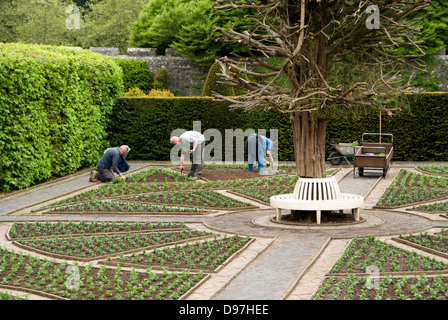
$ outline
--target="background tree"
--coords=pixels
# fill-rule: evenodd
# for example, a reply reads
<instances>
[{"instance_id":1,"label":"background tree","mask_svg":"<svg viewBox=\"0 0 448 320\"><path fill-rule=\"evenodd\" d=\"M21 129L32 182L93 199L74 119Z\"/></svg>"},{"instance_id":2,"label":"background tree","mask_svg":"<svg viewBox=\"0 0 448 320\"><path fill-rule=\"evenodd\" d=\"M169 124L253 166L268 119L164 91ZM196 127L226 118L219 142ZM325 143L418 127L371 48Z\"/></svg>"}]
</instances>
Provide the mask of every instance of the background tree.
<instances>
[{"instance_id":1,"label":"background tree","mask_svg":"<svg viewBox=\"0 0 448 320\"><path fill-rule=\"evenodd\" d=\"M176 52L188 57L200 65L212 65L215 59L224 54L234 50L241 51L241 47L231 44L219 43L214 40L219 35L214 32L214 26L219 26L225 30L231 27L242 32L244 27L251 22L243 16L246 11L237 10L230 12L214 12L212 8L213 0L151 0L144 8L140 14L138 19L132 26L130 45L136 47L157 47L161 53L168 47L174 48Z\"/></svg>"},{"instance_id":2,"label":"background tree","mask_svg":"<svg viewBox=\"0 0 448 320\"><path fill-rule=\"evenodd\" d=\"M431 54L443 48L448 48L448 0L438 0L436 1L432 0L430 5L415 14L416 17L427 16L418 25L423 28L422 30L422 38L424 45L428 48L425 53Z\"/></svg>"},{"instance_id":3,"label":"background tree","mask_svg":"<svg viewBox=\"0 0 448 320\"><path fill-rule=\"evenodd\" d=\"M326 114L329 107L359 107L382 108L387 93L408 89L408 84L399 72L404 69L425 68L420 59L423 55L418 38L421 31L414 25L419 19L409 19L410 15L428 6L429 0L410 0L405 2L397 0L362 1L334 0L283 0L243 1L217 0L214 5L215 10L249 9L257 13L251 16L256 25L251 32L242 33L232 29L226 30L215 28L223 37L221 41L229 43L239 43L247 51L248 57L242 57L235 54L218 60L222 69L222 83L232 86L242 86L248 89L248 93L234 99L215 94L215 98L231 102L232 106L250 110L258 108L275 109L290 114L293 132L294 149L298 175L304 177L325 178L325 148ZM351 72L342 79L335 79L330 71L336 63L351 62ZM365 12L370 5L377 5L379 10L378 30L371 22L371 14ZM269 77L270 82L262 83L245 80L238 76L238 72L243 72L253 77ZM279 57L285 60L280 68L266 63L264 57ZM273 80L286 74L290 84L288 88L275 85ZM254 71L256 67L263 67L271 71L267 73ZM413 78L411 72L406 79Z\"/></svg>"},{"instance_id":4,"label":"background tree","mask_svg":"<svg viewBox=\"0 0 448 320\"><path fill-rule=\"evenodd\" d=\"M66 9L68 6L67 2L62 0L27 0L22 0L8 1L2 0L0 3L0 41L5 42L17 42L34 43L54 45L63 45L72 46L77 45L76 36L79 30L67 28L67 18L71 15L66 13Z\"/></svg>"},{"instance_id":5,"label":"background tree","mask_svg":"<svg viewBox=\"0 0 448 320\"><path fill-rule=\"evenodd\" d=\"M130 37L130 27L137 18L146 0L89 0L87 9L83 10L84 19L81 28L82 37L80 38L82 47L87 48L92 47L118 47L122 53L126 53Z\"/></svg>"}]
</instances>

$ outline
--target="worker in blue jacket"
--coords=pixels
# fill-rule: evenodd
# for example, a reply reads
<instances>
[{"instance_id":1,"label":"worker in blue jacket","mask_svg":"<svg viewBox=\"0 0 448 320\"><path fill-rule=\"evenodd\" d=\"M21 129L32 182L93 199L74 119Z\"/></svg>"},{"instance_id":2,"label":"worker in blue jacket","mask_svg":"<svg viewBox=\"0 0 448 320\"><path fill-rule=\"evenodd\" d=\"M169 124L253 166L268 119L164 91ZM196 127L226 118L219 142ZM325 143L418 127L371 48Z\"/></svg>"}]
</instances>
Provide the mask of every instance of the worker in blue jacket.
<instances>
[{"instance_id":1,"label":"worker in blue jacket","mask_svg":"<svg viewBox=\"0 0 448 320\"><path fill-rule=\"evenodd\" d=\"M272 156L271 155L271 151L273 144L271 140L264 136L256 134L251 134L247 139L245 145L245 153L248 154L248 171L253 171L253 167L254 161L258 160L258 172L264 172L264 156L265 152L268 157Z\"/></svg>"},{"instance_id":2,"label":"worker in blue jacket","mask_svg":"<svg viewBox=\"0 0 448 320\"><path fill-rule=\"evenodd\" d=\"M114 172L124 180L125 180L123 173L127 171L130 167L125 158L130 149L127 145L121 145L123 146L112 148L108 148L104 153L102 157L97 164L97 170L93 170L91 173L90 182L94 182L98 181L105 182L109 182L113 180L115 176Z\"/></svg>"}]
</instances>

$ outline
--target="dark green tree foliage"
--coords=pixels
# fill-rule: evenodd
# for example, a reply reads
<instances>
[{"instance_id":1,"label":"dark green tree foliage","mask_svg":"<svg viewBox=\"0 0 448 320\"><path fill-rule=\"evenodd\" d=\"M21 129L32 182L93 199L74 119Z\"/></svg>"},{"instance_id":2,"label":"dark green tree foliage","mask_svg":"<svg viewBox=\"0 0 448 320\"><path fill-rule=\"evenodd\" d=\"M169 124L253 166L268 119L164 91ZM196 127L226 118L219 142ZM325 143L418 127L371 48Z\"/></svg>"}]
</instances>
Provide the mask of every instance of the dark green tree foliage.
<instances>
[{"instance_id":1,"label":"dark green tree foliage","mask_svg":"<svg viewBox=\"0 0 448 320\"><path fill-rule=\"evenodd\" d=\"M74 172L81 167L92 165L98 161L100 153L107 147L105 129L115 98L123 94L121 69L111 59L86 50L75 50L62 47L0 43L0 118L2 128L0 135L0 190L8 191L14 189L26 188L34 183L48 178L54 175L63 175Z\"/></svg>"},{"instance_id":2,"label":"dark green tree foliage","mask_svg":"<svg viewBox=\"0 0 448 320\"><path fill-rule=\"evenodd\" d=\"M117 58L113 60L122 68L123 72L123 77L124 91L126 92L131 89L136 87L142 90L147 94L152 88L153 84L152 76L152 72L148 69L146 65L143 61L134 59L125 59Z\"/></svg>"},{"instance_id":3,"label":"dark green tree foliage","mask_svg":"<svg viewBox=\"0 0 448 320\"><path fill-rule=\"evenodd\" d=\"M420 13L419 11L418 16L422 16L431 13L419 24L422 28L422 39L425 45L428 49L425 51L429 54L433 53L443 48L448 48L448 0L432 0L429 6L425 8Z\"/></svg>"},{"instance_id":4,"label":"dark green tree foliage","mask_svg":"<svg viewBox=\"0 0 448 320\"><path fill-rule=\"evenodd\" d=\"M211 65L217 57L228 53L232 51L241 52L241 48L234 45L220 43L216 42L216 38L220 36L212 30L218 25L225 29L231 26L240 30L244 30L248 20L243 16L248 13L242 10L230 13L226 12L213 12L212 7L213 1L209 0L151 0L144 8L141 12L137 21L133 24L131 32L130 41L131 46L140 47L156 47L163 50L171 46L178 53L188 57L200 65Z\"/></svg>"}]
</instances>

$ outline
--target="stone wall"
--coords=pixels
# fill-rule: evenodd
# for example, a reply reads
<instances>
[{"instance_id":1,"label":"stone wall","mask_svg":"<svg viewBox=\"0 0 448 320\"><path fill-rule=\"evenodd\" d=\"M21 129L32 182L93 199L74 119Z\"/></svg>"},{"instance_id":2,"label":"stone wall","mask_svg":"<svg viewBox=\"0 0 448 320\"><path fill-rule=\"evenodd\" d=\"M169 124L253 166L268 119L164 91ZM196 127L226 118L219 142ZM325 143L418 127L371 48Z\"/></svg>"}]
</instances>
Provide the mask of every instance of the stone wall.
<instances>
[{"instance_id":1,"label":"stone wall","mask_svg":"<svg viewBox=\"0 0 448 320\"><path fill-rule=\"evenodd\" d=\"M188 96L201 95L203 86L209 69L209 67L201 67L188 58L175 53L174 49L170 48L166 50L165 55L156 55L156 48L129 48L126 55L120 55L119 48L91 47L90 50L108 56L125 59L138 59L144 61L153 74L159 69L164 68L168 71L168 76L169 80L168 89L177 95ZM448 93L448 56L444 48L432 56L439 58L439 63L434 67L433 75L440 77L440 90Z\"/></svg>"},{"instance_id":2,"label":"stone wall","mask_svg":"<svg viewBox=\"0 0 448 320\"><path fill-rule=\"evenodd\" d=\"M433 56L437 57L439 61L435 67L433 73L440 78L440 90L443 91L448 92L448 56L446 53L446 49L441 50L435 54Z\"/></svg>"},{"instance_id":3,"label":"stone wall","mask_svg":"<svg viewBox=\"0 0 448 320\"><path fill-rule=\"evenodd\" d=\"M120 55L119 48L91 47L90 50L110 57L125 59L136 59L144 61L154 76L156 71L163 68L168 71L168 89L177 95L188 96L201 95L203 86L209 69L209 67L203 67L196 64L188 58L175 53L174 49L168 48L164 55L156 55L156 48L128 48L127 55Z\"/></svg>"}]
</instances>

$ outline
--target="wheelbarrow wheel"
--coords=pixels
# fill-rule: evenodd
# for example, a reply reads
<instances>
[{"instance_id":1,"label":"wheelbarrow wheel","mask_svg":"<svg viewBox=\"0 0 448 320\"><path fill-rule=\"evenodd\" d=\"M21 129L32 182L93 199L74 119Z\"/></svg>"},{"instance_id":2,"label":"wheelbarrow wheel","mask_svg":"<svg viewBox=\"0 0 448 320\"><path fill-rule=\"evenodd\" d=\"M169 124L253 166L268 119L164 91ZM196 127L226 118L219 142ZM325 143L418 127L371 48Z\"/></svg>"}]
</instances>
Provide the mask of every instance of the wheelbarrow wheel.
<instances>
[{"instance_id":1,"label":"wheelbarrow wheel","mask_svg":"<svg viewBox=\"0 0 448 320\"><path fill-rule=\"evenodd\" d=\"M339 165L341 164L343 159L340 153L338 152L332 152L329 157L329 160L330 164L335 165Z\"/></svg>"}]
</instances>

